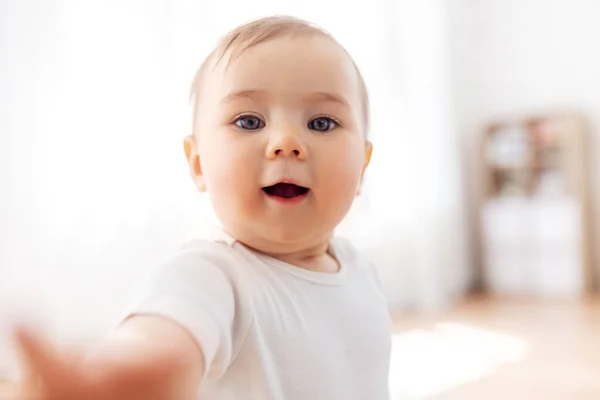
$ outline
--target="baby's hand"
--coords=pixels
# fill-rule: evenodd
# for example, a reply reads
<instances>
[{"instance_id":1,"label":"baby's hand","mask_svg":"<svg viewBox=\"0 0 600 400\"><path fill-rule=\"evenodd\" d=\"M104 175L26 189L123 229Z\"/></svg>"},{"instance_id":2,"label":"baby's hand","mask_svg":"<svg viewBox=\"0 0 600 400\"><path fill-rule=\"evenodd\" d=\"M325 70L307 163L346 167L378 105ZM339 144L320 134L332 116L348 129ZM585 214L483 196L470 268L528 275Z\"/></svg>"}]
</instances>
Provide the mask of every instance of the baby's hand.
<instances>
[{"instance_id":1,"label":"baby's hand","mask_svg":"<svg viewBox=\"0 0 600 400\"><path fill-rule=\"evenodd\" d=\"M181 369L181 360L167 351L155 352L147 357L117 363L106 361L82 361L83 357L61 354L45 339L35 332L29 330L19 329L16 336L22 358L27 369L27 373L18 396L18 400L121 400L154 399L167 400L172 398L174 377Z\"/></svg>"}]
</instances>

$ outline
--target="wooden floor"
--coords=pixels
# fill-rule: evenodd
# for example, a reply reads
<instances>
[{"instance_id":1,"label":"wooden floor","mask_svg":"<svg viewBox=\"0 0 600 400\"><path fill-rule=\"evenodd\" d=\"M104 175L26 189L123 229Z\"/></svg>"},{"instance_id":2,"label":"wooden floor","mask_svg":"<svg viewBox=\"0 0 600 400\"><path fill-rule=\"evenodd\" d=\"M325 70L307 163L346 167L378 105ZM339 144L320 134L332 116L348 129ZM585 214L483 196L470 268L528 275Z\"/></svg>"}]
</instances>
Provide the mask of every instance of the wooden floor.
<instances>
[{"instance_id":1,"label":"wooden floor","mask_svg":"<svg viewBox=\"0 0 600 400\"><path fill-rule=\"evenodd\" d=\"M394 399L468 400L472 399L499 400L513 399L518 400L600 400L600 299L579 302L541 301L508 301L481 299L467 302L445 315L402 317L397 319L391 377Z\"/></svg>"}]
</instances>

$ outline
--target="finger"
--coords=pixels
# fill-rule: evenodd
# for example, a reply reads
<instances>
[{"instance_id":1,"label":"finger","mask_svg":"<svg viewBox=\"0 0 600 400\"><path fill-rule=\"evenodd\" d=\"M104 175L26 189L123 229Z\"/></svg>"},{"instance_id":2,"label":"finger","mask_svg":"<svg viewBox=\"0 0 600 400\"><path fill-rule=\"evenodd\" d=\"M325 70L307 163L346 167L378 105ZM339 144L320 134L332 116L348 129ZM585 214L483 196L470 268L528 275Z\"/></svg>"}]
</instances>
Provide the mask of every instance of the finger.
<instances>
[{"instance_id":1,"label":"finger","mask_svg":"<svg viewBox=\"0 0 600 400\"><path fill-rule=\"evenodd\" d=\"M65 381L71 375L67 364L50 342L41 337L38 333L34 333L32 330L22 327L18 327L15 332L15 336L19 350L23 357L29 372L35 374L45 384L51 383L56 384Z\"/></svg>"}]
</instances>

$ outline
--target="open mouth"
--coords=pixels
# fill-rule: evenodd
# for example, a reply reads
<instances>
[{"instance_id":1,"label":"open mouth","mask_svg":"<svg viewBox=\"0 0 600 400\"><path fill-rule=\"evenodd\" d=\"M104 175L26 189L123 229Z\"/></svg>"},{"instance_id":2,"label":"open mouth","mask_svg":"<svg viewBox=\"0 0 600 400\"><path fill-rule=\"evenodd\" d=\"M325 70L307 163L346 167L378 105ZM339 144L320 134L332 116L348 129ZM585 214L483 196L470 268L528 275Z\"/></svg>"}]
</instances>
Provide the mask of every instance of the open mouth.
<instances>
[{"instance_id":1,"label":"open mouth","mask_svg":"<svg viewBox=\"0 0 600 400\"><path fill-rule=\"evenodd\" d=\"M289 183L277 183L277 184L261 188L269 196L281 199L291 199L298 198L304 196L308 193L310 189L305 187Z\"/></svg>"}]
</instances>

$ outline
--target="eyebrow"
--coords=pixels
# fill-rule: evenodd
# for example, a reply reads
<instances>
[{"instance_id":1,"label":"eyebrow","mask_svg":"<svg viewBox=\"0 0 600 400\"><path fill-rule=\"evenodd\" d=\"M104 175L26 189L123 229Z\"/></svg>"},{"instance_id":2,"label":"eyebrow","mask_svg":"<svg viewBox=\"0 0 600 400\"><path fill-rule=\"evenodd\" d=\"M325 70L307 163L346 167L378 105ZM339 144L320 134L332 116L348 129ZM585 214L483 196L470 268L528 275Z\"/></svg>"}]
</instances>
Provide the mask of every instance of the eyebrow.
<instances>
[{"instance_id":1,"label":"eyebrow","mask_svg":"<svg viewBox=\"0 0 600 400\"><path fill-rule=\"evenodd\" d=\"M314 99L320 101L331 102L340 104L344 106L349 107L349 103L343 96L326 92L322 92L314 92L305 97L308 99Z\"/></svg>"},{"instance_id":2,"label":"eyebrow","mask_svg":"<svg viewBox=\"0 0 600 400\"><path fill-rule=\"evenodd\" d=\"M257 90L243 90L239 91L232 92L226 95L220 102L223 103L228 103L232 102L236 100L245 99L252 99L265 98L267 95L265 91Z\"/></svg>"},{"instance_id":3,"label":"eyebrow","mask_svg":"<svg viewBox=\"0 0 600 400\"><path fill-rule=\"evenodd\" d=\"M221 103L228 103L242 99L250 99L254 100L259 99L264 99L268 97L268 92L261 90L243 90L239 91L235 91L228 94L221 100ZM337 103L347 107L350 107L349 103L343 96L327 92L317 91L308 94L304 96L304 100L313 100L320 101Z\"/></svg>"}]
</instances>

